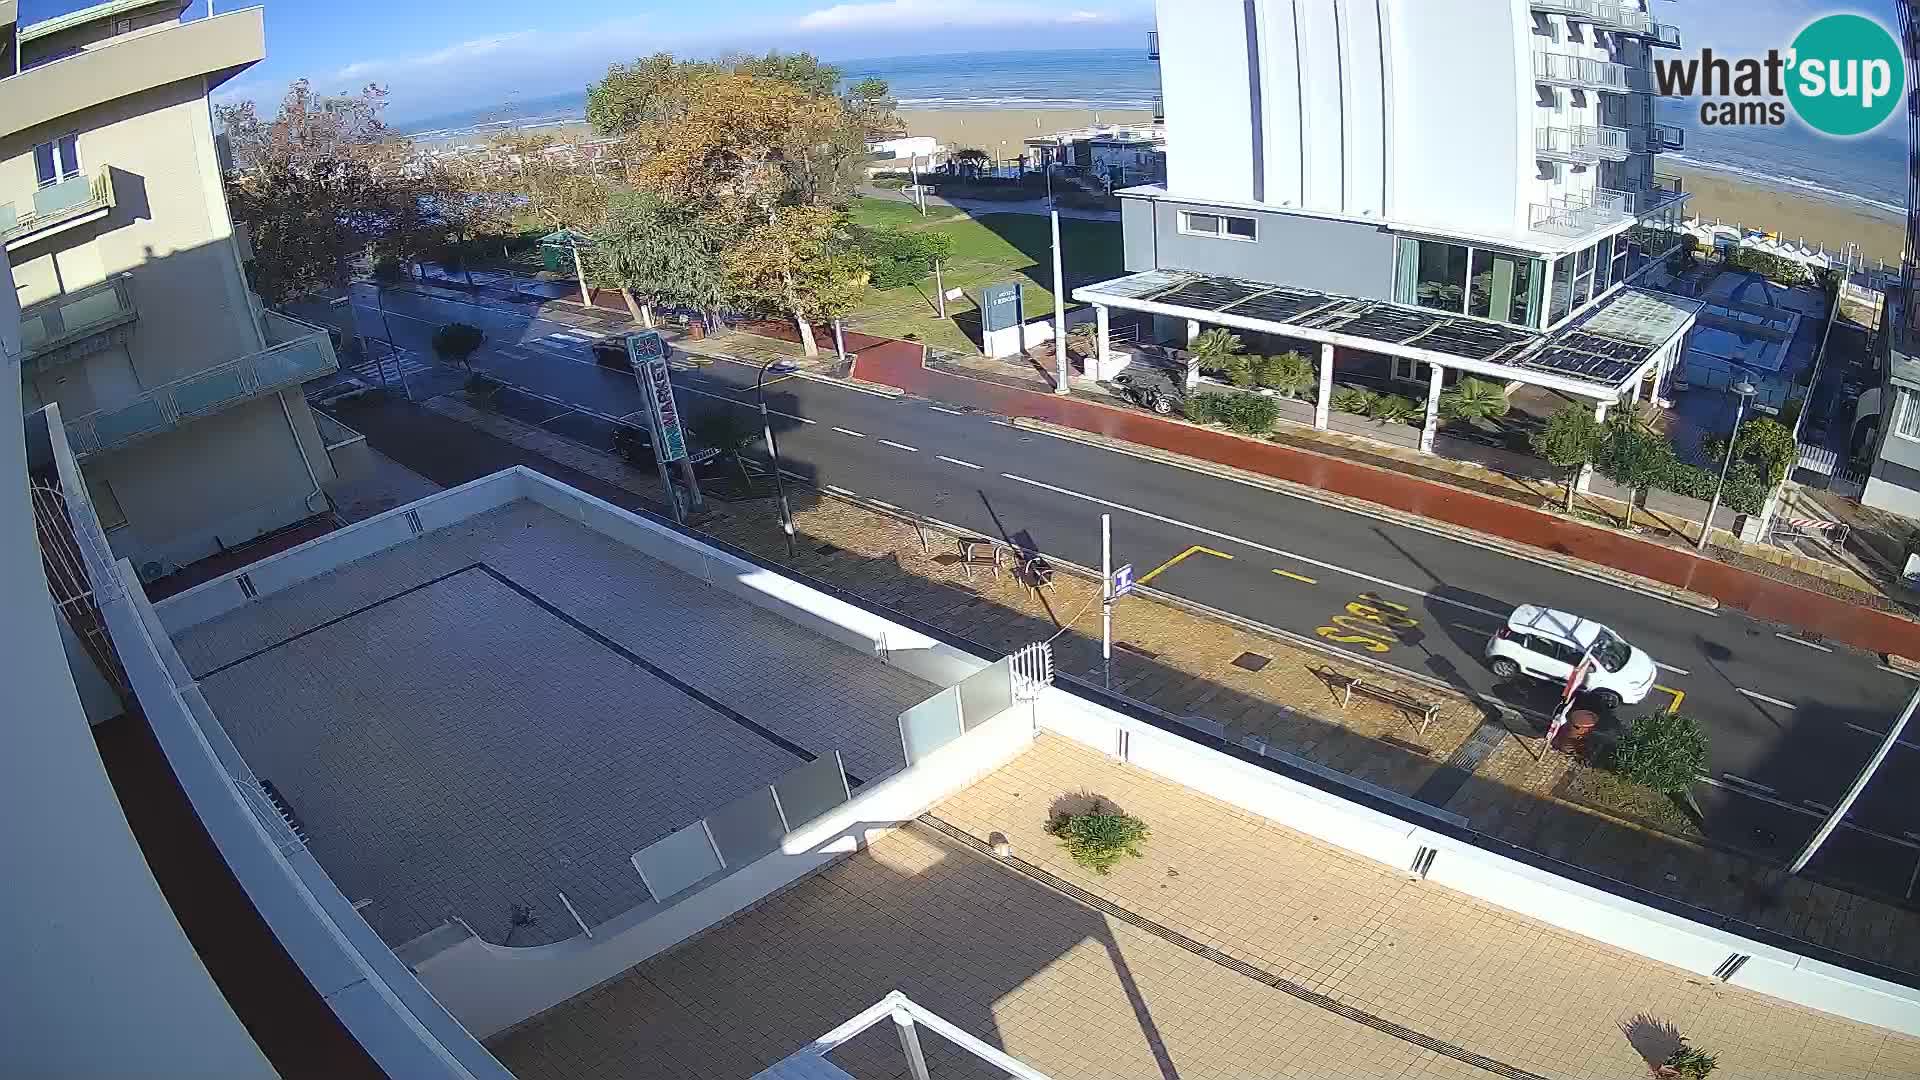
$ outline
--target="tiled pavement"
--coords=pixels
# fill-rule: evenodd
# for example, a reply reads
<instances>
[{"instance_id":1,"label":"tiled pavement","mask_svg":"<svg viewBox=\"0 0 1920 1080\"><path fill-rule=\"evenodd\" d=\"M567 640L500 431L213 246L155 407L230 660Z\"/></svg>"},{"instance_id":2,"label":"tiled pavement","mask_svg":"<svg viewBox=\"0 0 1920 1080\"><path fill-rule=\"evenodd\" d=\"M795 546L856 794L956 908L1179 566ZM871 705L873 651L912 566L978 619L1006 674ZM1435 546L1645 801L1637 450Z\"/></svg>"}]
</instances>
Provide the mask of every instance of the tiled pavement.
<instances>
[{"instance_id":1,"label":"tiled pavement","mask_svg":"<svg viewBox=\"0 0 1920 1080\"><path fill-rule=\"evenodd\" d=\"M934 810L938 817L981 840L998 831L1011 840L1015 855L1135 916L1122 920L1051 889L1017 869L924 831L901 831L699 937L491 1042L492 1050L521 1077L743 1077L802 1046L894 987L1059 1080L1100 1077L1499 1076L1460 1057L1479 1054L1519 1076L1627 1078L1648 1068L1627 1034L1644 1017L1719 1055L1725 1076L1898 1078L1920 1073L1920 1041L1829 1017L1651 963L1387 870L1051 735L1032 750ZM1057 799L1094 792L1150 824L1144 855L1102 878L1075 867L1040 829ZM1291 995L1179 947L1141 924L1165 926L1300 987ZM835 1058L858 1076L903 1075L885 1030ZM1307 1001L1312 994L1432 1040L1417 1043ZM977 1075L945 1054L935 1075Z\"/></svg>"},{"instance_id":2,"label":"tiled pavement","mask_svg":"<svg viewBox=\"0 0 1920 1080\"><path fill-rule=\"evenodd\" d=\"M177 644L222 722L258 774L274 783L308 831L313 852L353 899L373 899L365 914L387 941L398 945L458 914L488 941L507 937L511 904L527 905L537 921L513 932L515 945L557 940L577 932L557 896L563 891L591 925L646 899L630 854L805 760L689 695L566 621L572 619L814 754L842 750L849 772L871 779L901 765L896 716L937 688L701 583L534 504L521 501L353 563L179 634Z\"/></svg>"},{"instance_id":3,"label":"tiled pavement","mask_svg":"<svg viewBox=\"0 0 1920 1080\"><path fill-rule=\"evenodd\" d=\"M1920 972L1920 914L1833 889L1802 877L1788 878L1749 858L1603 817L1553 797L1566 765L1560 755L1537 761L1538 747L1508 738L1449 800L1446 808L1492 836L1649 890L1898 969ZM1314 673L1325 661L1230 626L1136 597L1123 599L1118 608L1115 688L1177 715L1193 712L1227 724L1235 738L1259 734L1279 749L1411 796L1480 722L1479 711L1455 701L1422 739L1399 712L1357 702L1346 712ZM924 558L912 527L833 499L806 503L801 488L796 519L804 541L793 568L1005 652L1055 632L1054 615L1081 614L1073 629L1054 642L1060 669L1098 681L1097 612L1086 584L1060 575L1046 595L978 572L972 583L937 546ZM551 454L609 488L650 494L656 481L604 456L441 398L434 407L481 423L530 458ZM785 562L774 508L763 503L734 503L706 529L774 563ZM1263 671L1251 673L1231 663L1244 650L1275 658ZM837 549L823 556L813 549L823 540ZM1779 889L1777 903L1763 887Z\"/></svg>"}]
</instances>

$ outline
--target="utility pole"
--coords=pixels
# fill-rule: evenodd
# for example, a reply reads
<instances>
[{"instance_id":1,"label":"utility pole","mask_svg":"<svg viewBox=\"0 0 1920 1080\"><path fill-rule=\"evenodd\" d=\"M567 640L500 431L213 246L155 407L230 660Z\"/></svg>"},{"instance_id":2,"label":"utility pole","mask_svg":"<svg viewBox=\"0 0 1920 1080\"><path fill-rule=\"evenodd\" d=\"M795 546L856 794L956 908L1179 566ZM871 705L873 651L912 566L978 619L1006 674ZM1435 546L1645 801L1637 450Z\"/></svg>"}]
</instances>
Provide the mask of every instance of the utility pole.
<instances>
[{"instance_id":1,"label":"utility pole","mask_svg":"<svg viewBox=\"0 0 1920 1080\"><path fill-rule=\"evenodd\" d=\"M1059 213L1054 198L1052 182L1053 163L1050 157L1046 171L1051 229L1053 289L1054 295L1054 347L1057 364L1057 378L1055 393L1063 395L1070 394L1070 377L1065 325L1065 297L1063 281L1061 238Z\"/></svg>"},{"instance_id":2,"label":"utility pole","mask_svg":"<svg viewBox=\"0 0 1920 1080\"><path fill-rule=\"evenodd\" d=\"M582 305L588 307L592 306L576 235L573 230L569 228L568 233Z\"/></svg>"},{"instance_id":3,"label":"utility pole","mask_svg":"<svg viewBox=\"0 0 1920 1080\"><path fill-rule=\"evenodd\" d=\"M1800 873L1850 810L1856 800L1902 734L1907 724L1920 704L1920 689L1916 689L1900 716L1886 735L1874 754L1865 765L1846 794L1834 808L1787 870L1789 877Z\"/></svg>"},{"instance_id":4,"label":"utility pole","mask_svg":"<svg viewBox=\"0 0 1920 1080\"><path fill-rule=\"evenodd\" d=\"M836 316L832 321L832 327L837 358L840 365L845 365L847 361L844 340L843 326L840 318Z\"/></svg>"},{"instance_id":5,"label":"utility pole","mask_svg":"<svg viewBox=\"0 0 1920 1080\"><path fill-rule=\"evenodd\" d=\"M943 275L941 261L936 259L933 263L933 270L936 281L937 311L939 317L943 320L947 318L946 300L946 293L943 282Z\"/></svg>"}]
</instances>

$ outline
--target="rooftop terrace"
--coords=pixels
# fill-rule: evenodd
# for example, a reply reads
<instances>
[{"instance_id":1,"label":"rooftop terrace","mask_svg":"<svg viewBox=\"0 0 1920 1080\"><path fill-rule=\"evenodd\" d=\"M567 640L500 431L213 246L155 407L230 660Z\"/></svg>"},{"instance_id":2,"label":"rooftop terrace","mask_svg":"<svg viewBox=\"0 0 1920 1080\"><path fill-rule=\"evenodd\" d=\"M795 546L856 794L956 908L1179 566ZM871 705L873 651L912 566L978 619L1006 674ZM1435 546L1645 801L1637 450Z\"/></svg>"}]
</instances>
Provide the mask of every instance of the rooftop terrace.
<instances>
[{"instance_id":1,"label":"rooftop terrace","mask_svg":"<svg viewBox=\"0 0 1920 1080\"><path fill-rule=\"evenodd\" d=\"M889 774L904 765L896 717L940 688L789 622L523 498L347 564L175 634L176 646L230 736L260 779L272 784L308 837L309 848L387 942L398 946L459 916L484 940L534 946L579 933L560 893L592 927L650 899L630 860L633 853L818 756L841 752L852 781ZM514 926L516 904L533 920Z\"/></svg>"}]
</instances>

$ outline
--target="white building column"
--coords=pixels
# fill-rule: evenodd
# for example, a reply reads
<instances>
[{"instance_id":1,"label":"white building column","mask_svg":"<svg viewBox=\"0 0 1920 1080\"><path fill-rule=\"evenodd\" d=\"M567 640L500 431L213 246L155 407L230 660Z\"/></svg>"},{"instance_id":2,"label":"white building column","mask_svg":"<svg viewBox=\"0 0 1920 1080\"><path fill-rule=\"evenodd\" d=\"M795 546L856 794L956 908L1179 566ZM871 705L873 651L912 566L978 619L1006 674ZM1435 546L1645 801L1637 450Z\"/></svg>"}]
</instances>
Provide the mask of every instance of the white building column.
<instances>
[{"instance_id":1,"label":"white building column","mask_svg":"<svg viewBox=\"0 0 1920 1080\"><path fill-rule=\"evenodd\" d=\"M1201 324L1196 320L1187 320L1186 325L1186 341L1190 347L1201 332Z\"/></svg>"},{"instance_id":2,"label":"white building column","mask_svg":"<svg viewBox=\"0 0 1920 1080\"><path fill-rule=\"evenodd\" d=\"M1439 408L1445 369L1437 364L1429 363L1430 378L1425 413L1419 446L1420 452L1430 454L1434 452L1433 447L1439 419Z\"/></svg>"},{"instance_id":3,"label":"white building column","mask_svg":"<svg viewBox=\"0 0 1920 1080\"><path fill-rule=\"evenodd\" d=\"M1590 489L1590 483L1593 473L1593 467L1589 464L1582 466L1576 484L1576 491L1584 493ZM1594 415L1596 422L1604 424L1611 402L1603 401L1596 402Z\"/></svg>"},{"instance_id":4,"label":"white building column","mask_svg":"<svg viewBox=\"0 0 1920 1080\"><path fill-rule=\"evenodd\" d=\"M1103 380L1108 377L1110 319L1109 308L1105 305L1094 305L1096 320L1096 345L1095 370L1091 373L1096 380Z\"/></svg>"},{"instance_id":5,"label":"white building column","mask_svg":"<svg viewBox=\"0 0 1920 1080\"><path fill-rule=\"evenodd\" d=\"M1334 346L1329 343L1322 343L1320 349L1315 416L1315 426L1317 430L1326 430L1329 424L1334 362Z\"/></svg>"},{"instance_id":6,"label":"white building column","mask_svg":"<svg viewBox=\"0 0 1920 1080\"><path fill-rule=\"evenodd\" d=\"M1627 393L1627 407L1637 406L1640 402L1643 388L1646 381L1645 372L1633 381Z\"/></svg>"}]
</instances>

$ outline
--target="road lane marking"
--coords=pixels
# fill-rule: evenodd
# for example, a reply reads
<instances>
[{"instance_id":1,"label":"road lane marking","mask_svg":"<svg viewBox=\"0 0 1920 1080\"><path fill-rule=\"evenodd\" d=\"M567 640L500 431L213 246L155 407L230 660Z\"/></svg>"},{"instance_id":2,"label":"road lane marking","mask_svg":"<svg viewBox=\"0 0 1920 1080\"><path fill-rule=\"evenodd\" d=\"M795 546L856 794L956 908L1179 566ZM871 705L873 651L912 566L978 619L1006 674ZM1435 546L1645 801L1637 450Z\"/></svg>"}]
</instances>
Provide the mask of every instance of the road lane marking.
<instances>
[{"instance_id":1,"label":"road lane marking","mask_svg":"<svg viewBox=\"0 0 1920 1080\"><path fill-rule=\"evenodd\" d=\"M1687 676L1691 674L1689 670L1658 662L1656 662L1656 667L1681 676Z\"/></svg>"},{"instance_id":2,"label":"road lane marking","mask_svg":"<svg viewBox=\"0 0 1920 1080\"><path fill-rule=\"evenodd\" d=\"M1766 794L1772 790L1756 783L1750 787L1740 785L1753 783L1731 774L1723 774L1727 779L1741 782L1736 784L1723 782L1705 774L1699 778L1700 782L1721 790L1739 794L1800 815L1817 818L1826 816L1803 806ZM1859 825L1843 818L1838 824L1842 827L1911 850L1920 851L1920 836L1908 835L1913 839L1905 839L1887 834L1866 826Z\"/></svg>"},{"instance_id":3,"label":"road lane marking","mask_svg":"<svg viewBox=\"0 0 1920 1080\"><path fill-rule=\"evenodd\" d=\"M757 409L756 405L728 395L709 392L685 385L683 382L675 385L684 392L720 400L748 409ZM775 410L768 410L770 414L796 421L803 424L814 425L817 421L804 417Z\"/></svg>"},{"instance_id":4,"label":"road lane marking","mask_svg":"<svg viewBox=\"0 0 1920 1080\"><path fill-rule=\"evenodd\" d=\"M1831 813L1832 806L1809 799L1802 799L1803 804L1822 813Z\"/></svg>"},{"instance_id":5,"label":"road lane marking","mask_svg":"<svg viewBox=\"0 0 1920 1080\"><path fill-rule=\"evenodd\" d=\"M1491 637L1494 632L1481 628L1461 623L1451 623L1449 627L1484 637Z\"/></svg>"},{"instance_id":6,"label":"road lane marking","mask_svg":"<svg viewBox=\"0 0 1920 1080\"><path fill-rule=\"evenodd\" d=\"M999 426L1020 430L1016 426L1008 422L999 420L990 420L989 423Z\"/></svg>"},{"instance_id":7,"label":"road lane marking","mask_svg":"<svg viewBox=\"0 0 1920 1080\"><path fill-rule=\"evenodd\" d=\"M1902 670L1883 663L1883 664L1876 665L1882 670L1889 673L1909 680L1920 681L1920 673L1916 673Z\"/></svg>"},{"instance_id":8,"label":"road lane marking","mask_svg":"<svg viewBox=\"0 0 1920 1080\"><path fill-rule=\"evenodd\" d=\"M831 484L823 485L824 490L851 497L860 498L857 494L843 487Z\"/></svg>"},{"instance_id":9,"label":"road lane marking","mask_svg":"<svg viewBox=\"0 0 1920 1080\"><path fill-rule=\"evenodd\" d=\"M832 428L833 431L856 438L864 438L868 437L863 433L837 426Z\"/></svg>"},{"instance_id":10,"label":"road lane marking","mask_svg":"<svg viewBox=\"0 0 1920 1080\"><path fill-rule=\"evenodd\" d=\"M1672 695L1672 701L1665 711L1669 713L1677 713L1686 695L1684 691L1656 684L1652 689Z\"/></svg>"},{"instance_id":11,"label":"road lane marking","mask_svg":"<svg viewBox=\"0 0 1920 1080\"><path fill-rule=\"evenodd\" d=\"M1749 698L1767 703L1790 710L1797 709L1796 705L1773 697L1743 688L1736 687L1736 692Z\"/></svg>"},{"instance_id":12,"label":"road lane marking","mask_svg":"<svg viewBox=\"0 0 1920 1080\"><path fill-rule=\"evenodd\" d=\"M1820 651L1830 653L1834 651L1831 647L1783 633L1776 632L1774 636L1782 640Z\"/></svg>"},{"instance_id":13,"label":"road lane marking","mask_svg":"<svg viewBox=\"0 0 1920 1080\"><path fill-rule=\"evenodd\" d=\"M1195 554L1205 554L1230 560L1235 557L1223 552L1197 545L1192 545L1134 581L1136 585L1144 585L1155 577Z\"/></svg>"},{"instance_id":14,"label":"road lane marking","mask_svg":"<svg viewBox=\"0 0 1920 1080\"><path fill-rule=\"evenodd\" d=\"M968 415L960 411L935 405L929 405L928 408L933 411L959 416Z\"/></svg>"},{"instance_id":15,"label":"road lane marking","mask_svg":"<svg viewBox=\"0 0 1920 1080\"><path fill-rule=\"evenodd\" d=\"M1759 783L1731 773L1723 772L1723 778L1742 786L1763 792L1770 795L1778 795L1777 790L1770 786Z\"/></svg>"},{"instance_id":16,"label":"road lane marking","mask_svg":"<svg viewBox=\"0 0 1920 1080\"><path fill-rule=\"evenodd\" d=\"M938 459L959 466L976 470L982 469L982 466L963 460L939 454Z\"/></svg>"},{"instance_id":17,"label":"road lane marking","mask_svg":"<svg viewBox=\"0 0 1920 1080\"><path fill-rule=\"evenodd\" d=\"M889 440L881 439L880 443L908 452L918 452L918 448Z\"/></svg>"},{"instance_id":18,"label":"road lane marking","mask_svg":"<svg viewBox=\"0 0 1920 1080\"><path fill-rule=\"evenodd\" d=\"M1223 532L1013 474L1002 473L1005 478L1093 503L1238 544L1283 558L1315 566L1419 597L1497 619L1504 623L1509 616L1509 612L1496 612L1386 579L1363 573L1296 553L1245 539Z\"/></svg>"},{"instance_id":19,"label":"road lane marking","mask_svg":"<svg viewBox=\"0 0 1920 1080\"><path fill-rule=\"evenodd\" d=\"M1317 584L1317 580L1309 577L1278 568L1274 568L1271 572L1276 575L1284 577L1309 584Z\"/></svg>"},{"instance_id":20,"label":"road lane marking","mask_svg":"<svg viewBox=\"0 0 1920 1080\"><path fill-rule=\"evenodd\" d=\"M1885 739L1887 732L1879 731L1868 727L1850 722L1844 725L1854 730L1878 739ZM1911 749L1920 750L1920 745L1904 740L1896 740L1896 744Z\"/></svg>"}]
</instances>

